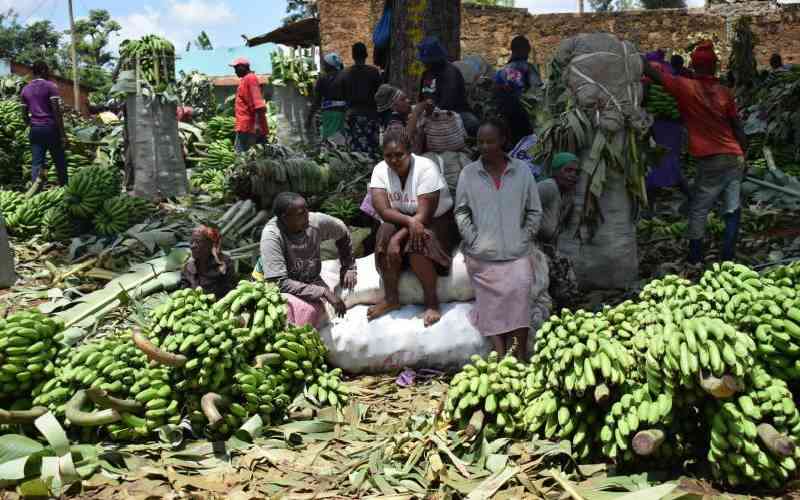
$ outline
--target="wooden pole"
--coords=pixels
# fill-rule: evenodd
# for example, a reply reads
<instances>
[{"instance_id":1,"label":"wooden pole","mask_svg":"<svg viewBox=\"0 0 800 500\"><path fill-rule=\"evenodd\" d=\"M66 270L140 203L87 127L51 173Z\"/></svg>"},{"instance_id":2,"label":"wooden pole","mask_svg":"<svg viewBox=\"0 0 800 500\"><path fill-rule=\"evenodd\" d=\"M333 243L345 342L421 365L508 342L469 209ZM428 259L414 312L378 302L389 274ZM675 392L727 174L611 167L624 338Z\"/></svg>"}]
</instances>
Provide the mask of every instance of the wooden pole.
<instances>
[{"instance_id":1,"label":"wooden pole","mask_svg":"<svg viewBox=\"0 0 800 500\"><path fill-rule=\"evenodd\" d=\"M584 0L577 0L578 13L581 14L585 13L584 12Z\"/></svg>"},{"instance_id":2,"label":"wooden pole","mask_svg":"<svg viewBox=\"0 0 800 500\"><path fill-rule=\"evenodd\" d=\"M72 0L68 0L70 28L72 42L71 47L71 55L73 71L73 87L74 109L80 114L80 101L79 78L77 54L76 47L78 38L75 29L73 8L73 4Z\"/></svg>"}]
</instances>

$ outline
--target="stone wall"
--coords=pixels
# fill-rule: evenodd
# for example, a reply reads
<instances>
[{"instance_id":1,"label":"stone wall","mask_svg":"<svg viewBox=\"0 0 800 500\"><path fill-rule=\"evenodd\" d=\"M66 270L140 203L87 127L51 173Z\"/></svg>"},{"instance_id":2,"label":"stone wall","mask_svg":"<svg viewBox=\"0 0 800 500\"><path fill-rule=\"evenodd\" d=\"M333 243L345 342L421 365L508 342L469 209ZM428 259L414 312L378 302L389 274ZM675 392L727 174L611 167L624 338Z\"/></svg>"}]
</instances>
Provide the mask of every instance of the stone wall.
<instances>
[{"instance_id":1,"label":"stone wall","mask_svg":"<svg viewBox=\"0 0 800 500\"><path fill-rule=\"evenodd\" d=\"M645 51L660 48L684 49L688 41L698 33L708 33L724 43L730 37L734 18L743 15L753 16L753 30L760 40L756 53L760 64L766 66L771 53L780 52L784 57L784 62L800 64L800 5L779 5L772 1L732 0L718 0L706 9L676 9L614 13L556 14L530 15L526 9L463 5L461 31L462 55L478 54L494 65L507 59L511 38L520 34L527 36L531 41L536 52L536 60L541 64L549 61L562 39L582 33L597 32L610 32L636 43ZM318 0L323 51L336 50L349 63L351 45L359 40L368 43L371 52L372 30L382 14L383 0ZM723 61L728 57L723 50Z\"/></svg>"},{"instance_id":2,"label":"stone wall","mask_svg":"<svg viewBox=\"0 0 800 500\"><path fill-rule=\"evenodd\" d=\"M372 32L374 27L380 18L383 10L383 0L318 0L320 24L321 51L323 55L332 52L337 52L342 58L346 65L352 64L351 47L357 42L365 43L368 48L371 62L373 53Z\"/></svg>"}]
</instances>

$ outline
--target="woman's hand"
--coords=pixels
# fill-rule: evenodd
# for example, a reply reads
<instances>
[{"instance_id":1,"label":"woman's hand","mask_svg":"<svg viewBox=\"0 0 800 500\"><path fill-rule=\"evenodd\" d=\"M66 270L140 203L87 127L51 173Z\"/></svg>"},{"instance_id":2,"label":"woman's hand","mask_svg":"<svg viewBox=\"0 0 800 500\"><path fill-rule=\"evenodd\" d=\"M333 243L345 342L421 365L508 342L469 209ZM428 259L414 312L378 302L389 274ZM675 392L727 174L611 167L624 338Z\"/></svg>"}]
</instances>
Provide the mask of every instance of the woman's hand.
<instances>
[{"instance_id":1,"label":"woman's hand","mask_svg":"<svg viewBox=\"0 0 800 500\"><path fill-rule=\"evenodd\" d=\"M400 243L397 238L392 238L387 248L386 255L387 263L390 269L399 269L401 265L402 261L402 248Z\"/></svg>"},{"instance_id":2,"label":"woman's hand","mask_svg":"<svg viewBox=\"0 0 800 500\"><path fill-rule=\"evenodd\" d=\"M343 289L348 290L352 290L356 287L357 281L357 274L355 269L351 269L349 270L343 270L340 279L341 284Z\"/></svg>"},{"instance_id":3,"label":"woman's hand","mask_svg":"<svg viewBox=\"0 0 800 500\"><path fill-rule=\"evenodd\" d=\"M408 226L411 249L416 252L421 252L424 247L424 241L426 236L425 227L417 218L410 218Z\"/></svg>"},{"instance_id":4,"label":"woman's hand","mask_svg":"<svg viewBox=\"0 0 800 500\"><path fill-rule=\"evenodd\" d=\"M342 299L329 290L327 290L323 296L323 297L334 309L338 317L344 317L347 308Z\"/></svg>"}]
</instances>

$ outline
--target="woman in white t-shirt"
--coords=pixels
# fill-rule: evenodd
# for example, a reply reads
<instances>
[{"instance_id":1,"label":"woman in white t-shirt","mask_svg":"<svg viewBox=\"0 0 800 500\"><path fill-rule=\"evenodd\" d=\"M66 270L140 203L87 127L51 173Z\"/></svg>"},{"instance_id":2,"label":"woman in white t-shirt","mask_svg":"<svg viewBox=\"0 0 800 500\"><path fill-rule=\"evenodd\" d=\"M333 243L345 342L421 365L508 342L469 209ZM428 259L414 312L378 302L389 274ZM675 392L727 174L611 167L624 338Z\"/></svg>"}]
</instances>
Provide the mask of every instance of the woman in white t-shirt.
<instances>
[{"instance_id":1,"label":"woman in white t-shirt","mask_svg":"<svg viewBox=\"0 0 800 500\"><path fill-rule=\"evenodd\" d=\"M400 307L398 285L400 272L409 266L422 284L426 309L423 320L426 326L436 323L441 317L436 289L437 277L449 274L452 251L459 242L453 215L453 200L443 176L436 164L429 160L411 153L411 142L406 134L399 129L388 131L383 141L384 160L374 168L370 184L370 191L373 205L381 221L377 234L375 256L376 266L382 277L385 293L384 300L368 309L368 319L372 320Z\"/></svg>"}]
</instances>

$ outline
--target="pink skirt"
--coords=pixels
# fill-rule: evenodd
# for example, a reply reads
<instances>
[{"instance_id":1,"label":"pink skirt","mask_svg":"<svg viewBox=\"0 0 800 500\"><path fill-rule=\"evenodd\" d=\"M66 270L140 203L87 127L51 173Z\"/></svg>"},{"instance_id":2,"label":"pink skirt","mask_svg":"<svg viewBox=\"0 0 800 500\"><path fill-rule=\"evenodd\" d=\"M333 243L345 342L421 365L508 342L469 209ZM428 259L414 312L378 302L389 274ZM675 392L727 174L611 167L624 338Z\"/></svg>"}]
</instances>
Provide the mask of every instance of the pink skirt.
<instances>
[{"instance_id":1,"label":"pink skirt","mask_svg":"<svg viewBox=\"0 0 800 500\"><path fill-rule=\"evenodd\" d=\"M484 336L494 336L530 326L530 292L534 277L531 260L528 256L511 261L485 261L465 256L466 265L475 294L475 302L470 317L471 324Z\"/></svg>"},{"instance_id":2,"label":"pink skirt","mask_svg":"<svg viewBox=\"0 0 800 500\"><path fill-rule=\"evenodd\" d=\"M322 301L313 302L308 302L290 294L282 293L287 302L287 323L297 326L310 325L317 329L327 317L326 311Z\"/></svg>"}]
</instances>

